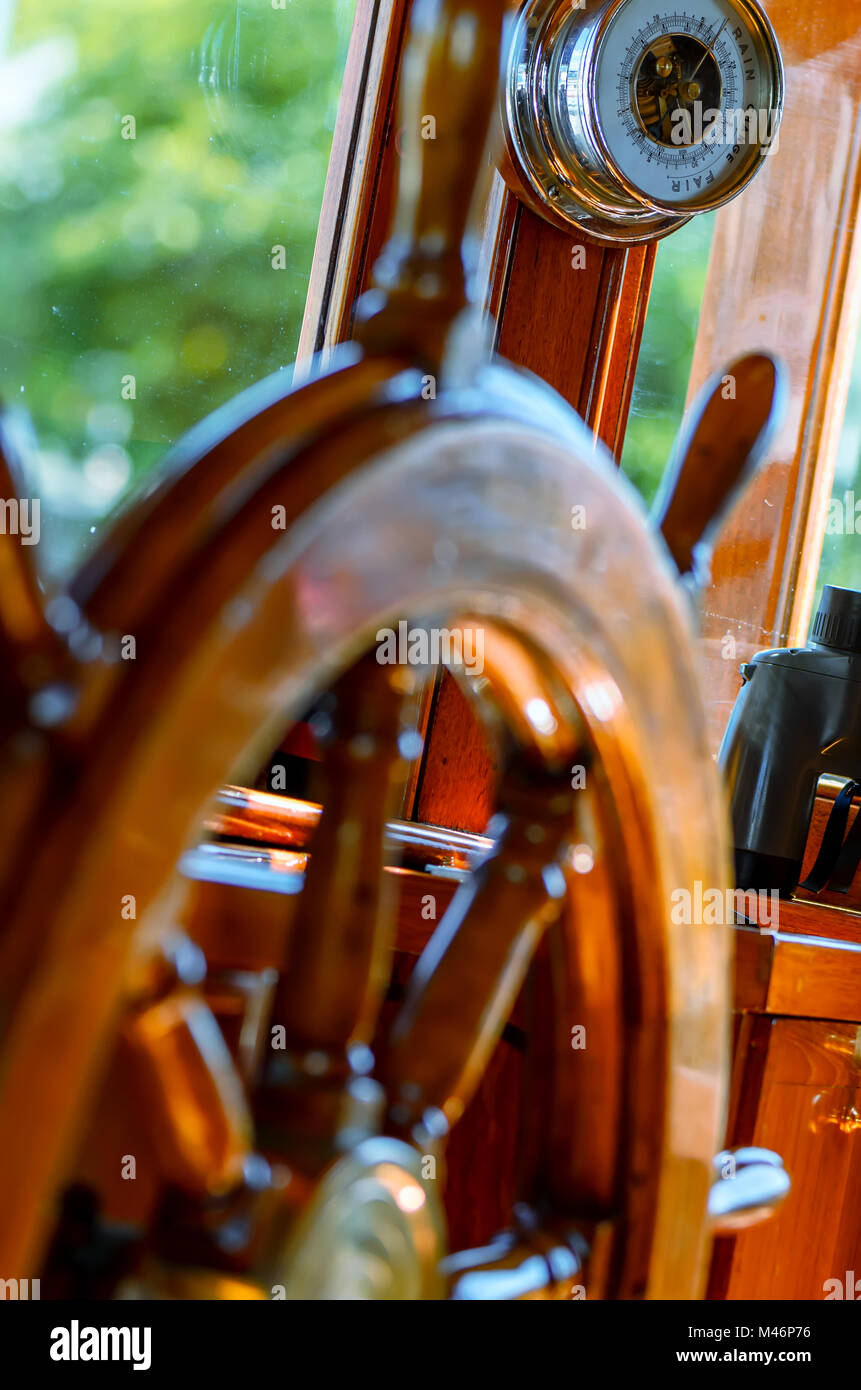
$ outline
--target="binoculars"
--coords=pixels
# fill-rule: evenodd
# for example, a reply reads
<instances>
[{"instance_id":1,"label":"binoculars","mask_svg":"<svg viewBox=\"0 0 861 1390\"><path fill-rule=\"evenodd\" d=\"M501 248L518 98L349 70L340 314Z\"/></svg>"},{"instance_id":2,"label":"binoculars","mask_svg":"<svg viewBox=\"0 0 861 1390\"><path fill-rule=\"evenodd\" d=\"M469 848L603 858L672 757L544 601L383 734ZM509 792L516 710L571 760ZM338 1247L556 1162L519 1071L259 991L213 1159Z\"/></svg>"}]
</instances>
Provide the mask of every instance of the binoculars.
<instances>
[{"instance_id":1,"label":"binoculars","mask_svg":"<svg viewBox=\"0 0 861 1390\"><path fill-rule=\"evenodd\" d=\"M826 773L861 781L861 593L826 585L807 647L762 651L740 669L744 681L719 753L719 762L730 791L737 887L746 889L778 890L783 897L791 894L799 880L819 778Z\"/></svg>"}]
</instances>

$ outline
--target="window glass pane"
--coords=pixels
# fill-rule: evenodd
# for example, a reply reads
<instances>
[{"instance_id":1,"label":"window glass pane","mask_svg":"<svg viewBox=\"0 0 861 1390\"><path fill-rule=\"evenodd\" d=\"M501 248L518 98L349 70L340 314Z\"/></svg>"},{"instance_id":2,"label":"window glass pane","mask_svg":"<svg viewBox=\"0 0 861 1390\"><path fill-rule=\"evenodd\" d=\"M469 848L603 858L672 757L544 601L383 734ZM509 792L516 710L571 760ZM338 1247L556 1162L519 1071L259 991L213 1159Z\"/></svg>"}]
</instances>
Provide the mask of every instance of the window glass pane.
<instances>
[{"instance_id":1,"label":"window glass pane","mask_svg":"<svg viewBox=\"0 0 861 1390\"><path fill-rule=\"evenodd\" d=\"M137 481L193 423L255 380L294 362L355 0L139 0L131 7L112 0L19 0L0 9L0 389L31 495L41 500L43 540L37 548L43 569L59 573L73 564Z\"/></svg>"},{"instance_id":2,"label":"window glass pane","mask_svg":"<svg viewBox=\"0 0 861 1390\"><path fill-rule=\"evenodd\" d=\"M846 414L841 434L828 512L815 602L817 606L824 584L853 589L861 589L861 335L856 346Z\"/></svg>"},{"instance_id":3,"label":"window glass pane","mask_svg":"<svg viewBox=\"0 0 861 1390\"><path fill-rule=\"evenodd\" d=\"M716 213L696 217L659 245L621 465L623 470L650 505L653 500L683 416L705 284Z\"/></svg>"}]
</instances>

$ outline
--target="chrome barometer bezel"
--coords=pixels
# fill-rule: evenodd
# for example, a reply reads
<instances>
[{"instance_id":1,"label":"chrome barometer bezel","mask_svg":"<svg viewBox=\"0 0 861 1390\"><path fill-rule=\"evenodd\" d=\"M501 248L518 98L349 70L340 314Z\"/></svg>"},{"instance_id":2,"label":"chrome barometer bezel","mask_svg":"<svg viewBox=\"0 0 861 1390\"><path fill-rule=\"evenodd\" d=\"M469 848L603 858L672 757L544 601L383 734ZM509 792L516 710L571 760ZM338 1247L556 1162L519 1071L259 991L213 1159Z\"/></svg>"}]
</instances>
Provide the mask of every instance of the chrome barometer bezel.
<instances>
[{"instance_id":1,"label":"chrome barometer bezel","mask_svg":"<svg viewBox=\"0 0 861 1390\"><path fill-rule=\"evenodd\" d=\"M719 191L705 192L682 203L662 203L647 195L627 178L615 160L599 114L596 83L597 61L609 29L620 10L638 0L595 0L582 9L572 0L527 0L514 19L504 74L504 124L511 183L540 213L558 225L579 228L598 240L636 244L666 236L700 213L716 209L740 195L763 164L763 145L753 141L735 176L720 184ZM784 107L785 75L778 42L770 22L755 0L727 0L756 42L761 67L769 82L775 131Z\"/></svg>"}]
</instances>

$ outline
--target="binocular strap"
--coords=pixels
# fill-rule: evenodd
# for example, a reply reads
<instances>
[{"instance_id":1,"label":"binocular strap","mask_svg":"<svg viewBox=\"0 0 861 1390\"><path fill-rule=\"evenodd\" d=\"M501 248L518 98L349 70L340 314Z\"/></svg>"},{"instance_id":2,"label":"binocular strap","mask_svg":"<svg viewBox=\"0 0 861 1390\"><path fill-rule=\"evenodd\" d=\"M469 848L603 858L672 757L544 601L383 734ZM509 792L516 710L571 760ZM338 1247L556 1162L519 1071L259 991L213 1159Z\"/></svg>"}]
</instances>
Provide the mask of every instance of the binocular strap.
<instances>
[{"instance_id":1,"label":"binocular strap","mask_svg":"<svg viewBox=\"0 0 861 1390\"><path fill-rule=\"evenodd\" d=\"M820 893L827 885L832 892L848 893L861 859L861 815L857 815L848 836L846 830L852 802L861 790L861 784L849 780L841 790L835 801L827 823L818 855L809 875L799 886L805 890L815 894Z\"/></svg>"}]
</instances>

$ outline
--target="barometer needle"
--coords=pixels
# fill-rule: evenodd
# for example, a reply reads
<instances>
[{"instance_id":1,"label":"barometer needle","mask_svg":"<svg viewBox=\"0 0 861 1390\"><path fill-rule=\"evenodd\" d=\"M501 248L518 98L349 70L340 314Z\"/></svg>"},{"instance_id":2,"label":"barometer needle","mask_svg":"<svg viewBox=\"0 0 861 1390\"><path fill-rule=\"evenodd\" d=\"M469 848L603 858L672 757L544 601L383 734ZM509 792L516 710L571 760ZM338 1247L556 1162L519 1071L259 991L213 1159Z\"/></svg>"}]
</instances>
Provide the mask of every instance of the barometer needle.
<instances>
[{"instance_id":1,"label":"barometer needle","mask_svg":"<svg viewBox=\"0 0 861 1390\"><path fill-rule=\"evenodd\" d=\"M702 66L707 56L713 55L713 50L724 29L726 28L729 22L729 18L726 18L712 40L710 45L706 47L706 49L688 81L692 82Z\"/></svg>"}]
</instances>

